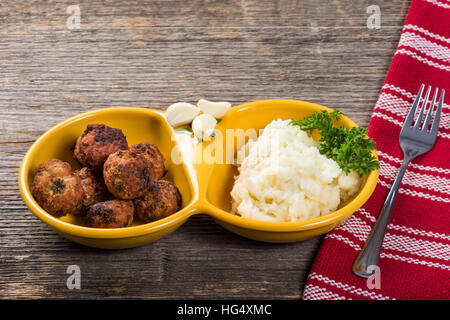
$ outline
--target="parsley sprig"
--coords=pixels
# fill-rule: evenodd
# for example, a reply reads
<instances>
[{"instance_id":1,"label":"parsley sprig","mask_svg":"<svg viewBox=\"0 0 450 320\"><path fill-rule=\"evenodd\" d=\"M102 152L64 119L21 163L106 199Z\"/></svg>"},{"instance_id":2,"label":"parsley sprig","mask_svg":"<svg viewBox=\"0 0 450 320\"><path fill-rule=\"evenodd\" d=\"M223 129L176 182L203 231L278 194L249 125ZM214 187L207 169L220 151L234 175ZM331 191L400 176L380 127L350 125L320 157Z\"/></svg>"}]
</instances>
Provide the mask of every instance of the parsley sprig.
<instances>
[{"instance_id":1,"label":"parsley sprig","mask_svg":"<svg viewBox=\"0 0 450 320\"><path fill-rule=\"evenodd\" d=\"M337 163L347 175L352 170L357 171L360 175L366 174L375 169L379 169L379 163L375 156L370 152L376 148L375 142L372 139L367 137L367 130L360 127L353 127L349 129L343 126L333 126L339 121L342 114L339 110L335 110L330 113L326 111L318 112L314 113L310 116L300 120L292 120L292 124L298 126L303 130L311 133L316 129L320 135L319 143L319 152L323 154L337 162Z\"/></svg>"}]
</instances>

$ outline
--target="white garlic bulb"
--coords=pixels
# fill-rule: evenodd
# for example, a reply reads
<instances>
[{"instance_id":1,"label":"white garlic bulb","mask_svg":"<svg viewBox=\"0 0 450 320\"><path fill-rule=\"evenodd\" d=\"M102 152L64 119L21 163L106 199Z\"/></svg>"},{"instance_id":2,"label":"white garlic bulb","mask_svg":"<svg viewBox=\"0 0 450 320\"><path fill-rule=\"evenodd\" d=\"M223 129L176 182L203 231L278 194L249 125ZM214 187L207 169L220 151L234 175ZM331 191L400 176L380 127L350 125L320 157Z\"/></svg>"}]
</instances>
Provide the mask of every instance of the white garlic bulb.
<instances>
[{"instance_id":1,"label":"white garlic bulb","mask_svg":"<svg viewBox=\"0 0 450 320\"><path fill-rule=\"evenodd\" d=\"M215 128L217 121L212 115L208 114L204 113L206 114L201 114L196 117L195 118L192 123L192 129L195 136L199 139L207 141L210 140Z\"/></svg>"},{"instance_id":2,"label":"white garlic bulb","mask_svg":"<svg viewBox=\"0 0 450 320\"><path fill-rule=\"evenodd\" d=\"M182 125L191 123L196 116L200 113L200 109L197 107L195 105L183 102L179 102L171 105L167 108L166 112L166 116L169 123L174 127Z\"/></svg>"},{"instance_id":3,"label":"white garlic bulb","mask_svg":"<svg viewBox=\"0 0 450 320\"><path fill-rule=\"evenodd\" d=\"M212 115L216 119L220 118L225 115L228 111L232 105L228 102L212 102L204 99L200 99L197 104L198 107L203 113Z\"/></svg>"}]
</instances>

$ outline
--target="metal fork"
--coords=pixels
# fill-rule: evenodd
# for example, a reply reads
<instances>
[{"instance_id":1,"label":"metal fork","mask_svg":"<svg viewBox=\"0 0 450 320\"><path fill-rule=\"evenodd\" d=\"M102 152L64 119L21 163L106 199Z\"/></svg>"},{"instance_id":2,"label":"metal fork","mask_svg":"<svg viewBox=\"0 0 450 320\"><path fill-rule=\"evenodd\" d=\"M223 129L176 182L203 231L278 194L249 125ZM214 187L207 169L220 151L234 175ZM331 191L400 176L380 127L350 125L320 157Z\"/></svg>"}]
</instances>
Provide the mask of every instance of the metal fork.
<instances>
[{"instance_id":1,"label":"metal fork","mask_svg":"<svg viewBox=\"0 0 450 320\"><path fill-rule=\"evenodd\" d=\"M353 273L361 277L368 278L375 272L375 267L378 265L380 253L387 227L398 191L401 182L408 165L412 159L431 150L435 143L438 131L442 107L444 99L445 91L442 91L430 130L428 130L439 89L436 88L435 92L426 116L423 126L421 126L424 113L428 103L431 87L429 87L426 94L417 119L413 125L415 115L425 86L423 83L406 118L401 131L399 139L399 143L402 149L404 157L402 164L383 206L374 227L366 241L364 246L355 261L352 267Z\"/></svg>"}]
</instances>

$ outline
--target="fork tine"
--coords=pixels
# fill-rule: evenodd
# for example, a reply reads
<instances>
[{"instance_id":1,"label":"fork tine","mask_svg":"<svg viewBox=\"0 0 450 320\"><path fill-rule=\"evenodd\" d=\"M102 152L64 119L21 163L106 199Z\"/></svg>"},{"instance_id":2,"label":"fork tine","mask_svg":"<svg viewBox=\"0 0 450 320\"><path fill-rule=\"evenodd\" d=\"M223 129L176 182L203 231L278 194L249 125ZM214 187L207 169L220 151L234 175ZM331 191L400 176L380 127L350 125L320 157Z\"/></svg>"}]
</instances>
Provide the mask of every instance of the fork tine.
<instances>
[{"instance_id":1,"label":"fork tine","mask_svg":"<svg viewBox=\"0 0 450 320\"><path fill-rule=\"evenodd\" d=\"M429 86L425 96L424 100L420 109L420 112L416 120L416 122L414 126L414 129L419 129L420 126L422 122L424 110L426 109L428 102L429 97L431 90L431 86Z\"/></svg>"},{"instance_id":2,"label":"fork tine","mask_svg":"<svg viewBox=\"0 0 450 320\"><path fill-rule=\"evenodd\" d=\"M418 105L423 92L423 90L425 86L423 83L420 88L416 98L406 118L403 126L404 128L411 127L412 121L413 123L415 112L416 114L417 107Z\"/></svg>"},{"instance_id":3,"label":"fork tine","mask_svg":"<svg viewBox=\"0 0 450 320\"><path fill-rule=\"evenodd\" d=\"M427 114L424 124L422 128L423 130L427 131L431 118L436 100L438 92L439 91L438 88L436 88L429 108Z\"/></svg>"},{"instance_id":4,"label":"fork tine","mask_svg":"<svg viewBox=\"0 0 450 320\"><path fill-rule=\"evenodd\" d=\"M443 105L445 93L445 90L442 90L442 91L439 102L437 107L435 116L433 122L432 127L430 133L436 136L438 131L441 113Z\"/></svg>"}]
</instances>

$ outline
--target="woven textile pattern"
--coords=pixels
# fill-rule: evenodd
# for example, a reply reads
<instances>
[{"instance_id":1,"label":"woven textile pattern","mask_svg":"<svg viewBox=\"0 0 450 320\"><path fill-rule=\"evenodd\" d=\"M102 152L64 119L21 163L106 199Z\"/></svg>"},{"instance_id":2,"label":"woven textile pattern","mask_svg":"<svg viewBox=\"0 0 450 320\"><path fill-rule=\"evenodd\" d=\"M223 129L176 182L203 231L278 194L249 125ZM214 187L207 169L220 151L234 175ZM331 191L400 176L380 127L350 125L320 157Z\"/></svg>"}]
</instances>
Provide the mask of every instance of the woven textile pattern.
<instances>
[{"instance_id":1,"label":"woven textile pattern","mask_svg":"<svg viewBox=\"0 0 450 320\"><path fill-rule=\"evenodd\" d=\"M450 0L413 0L389 71L372 115L369 127L369 136L375 140L380 163L380 176L375 192L366 204L340 226L326 236L317 255L307 280L303 298L308 300L325 299L450 299L450 67ZM446 94L438 137L433 150L417 158L410 164L401 184L383 245L379 264L380 276L380 288L371 288L365 279L353 275L351 267L373 226L400 166L403 156L398 140L402 124L422 83L435 88L446 89Z\"/></svg>"}]
</instances>

